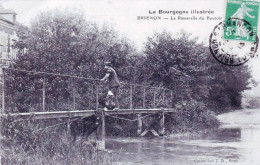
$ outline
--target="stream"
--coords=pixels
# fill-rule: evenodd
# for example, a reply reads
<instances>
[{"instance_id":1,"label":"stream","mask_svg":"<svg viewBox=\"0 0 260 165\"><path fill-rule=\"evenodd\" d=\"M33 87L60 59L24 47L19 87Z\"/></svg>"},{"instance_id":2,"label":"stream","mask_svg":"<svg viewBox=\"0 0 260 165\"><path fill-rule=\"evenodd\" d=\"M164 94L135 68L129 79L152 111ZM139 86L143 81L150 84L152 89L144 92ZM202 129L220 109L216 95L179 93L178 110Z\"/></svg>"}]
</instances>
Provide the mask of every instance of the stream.
<instances>
[{"instance_id":1,"label":"stream","mask_svg":"<svg viewBox=\"0 0 260 165\"><path fill-rule=\"evenodd\" d=\"M200 164L211 165L215 164L256 165L260 165L260 109L245 109L222 114L217 116L221 123L221 126L216 131L205 131L198 135L182 134L176 134L162 138L155 137L151 138L145 137L124 137L120 138L108 137L106 140L106 148L113 152L118 153L118 164L127 165L135 164L146 165L195 165Z\"/></svg>"}]
</instances>

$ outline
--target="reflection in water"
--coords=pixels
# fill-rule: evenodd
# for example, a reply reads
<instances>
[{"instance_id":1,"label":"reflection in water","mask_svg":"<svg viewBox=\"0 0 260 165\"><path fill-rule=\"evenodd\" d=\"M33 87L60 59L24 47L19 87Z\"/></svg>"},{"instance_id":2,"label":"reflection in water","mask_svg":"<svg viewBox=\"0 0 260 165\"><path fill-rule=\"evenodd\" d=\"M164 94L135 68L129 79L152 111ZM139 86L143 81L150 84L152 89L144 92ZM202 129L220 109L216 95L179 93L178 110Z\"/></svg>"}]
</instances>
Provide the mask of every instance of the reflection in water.
<instances>
[{"instance_id":1,"label":"reflection in water","mask_svg":"<svg viewBox=\"0 0 260 165\"><path fill-rule=\"evenodd\" d=\"M170 164L182 165L199 164L224 164L247 165L260 165L260 160L259 156L260 150L260 110L242 110L240 111L232 112L218 116L219 120L223 123L219 129L214 131L206 132L199 136L174 135L166 138L131 138L133 137L125 138L107 138L107 142L106 147L114 152L118 152L120 156L119 161L123 164Z\"/></svg>"}]
</instances>

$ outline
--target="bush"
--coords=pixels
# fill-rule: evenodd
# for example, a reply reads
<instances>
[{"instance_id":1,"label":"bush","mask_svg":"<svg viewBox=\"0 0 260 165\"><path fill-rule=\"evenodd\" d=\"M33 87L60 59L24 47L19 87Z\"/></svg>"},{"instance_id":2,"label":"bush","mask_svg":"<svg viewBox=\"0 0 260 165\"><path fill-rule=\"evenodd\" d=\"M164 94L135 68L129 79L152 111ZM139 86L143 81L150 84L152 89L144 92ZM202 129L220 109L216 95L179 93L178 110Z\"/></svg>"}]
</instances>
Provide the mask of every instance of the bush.
<instances>
[{"instance_id":1,"label":"bush","mask_svg":"<svg viewBox=\"0 0 260 165\"><path fill-rule=\"evenodd\" d=\"M68 136L66 132L66 121L58 120L39 121L19 121L12 119L10 117L3 122L5 123L3 126L4 139L1 141L3 154L2 155L2 163L7 165L11 165L15 164L19 165L26 164L42 165L43 164L68 164L75 165L82 164L80 165L112 164L116 161L117 155L105 152L98 151L95 146L95 143L88 140L82 138L74 142L72 141L71 136Z\"/></svg>"},{"instance_id":2,"label":"bush","mask_svg":"<svg viewBox=\"0 0 260 165\"><path fill-rule=\"evenodd\" d=\"M167 129L169 133L190 132L194 132L205 129L217 128L219 126L220 122L218 121L214 112L209 110L204 110L206 109L204 104L200 102L198 102L194 100L189 100L191 101L184 101L180 102L175 106L178 110L177 112L167 116L170 116L167 118L166 116L166 123Z\"/></svg>"}]
</instances>

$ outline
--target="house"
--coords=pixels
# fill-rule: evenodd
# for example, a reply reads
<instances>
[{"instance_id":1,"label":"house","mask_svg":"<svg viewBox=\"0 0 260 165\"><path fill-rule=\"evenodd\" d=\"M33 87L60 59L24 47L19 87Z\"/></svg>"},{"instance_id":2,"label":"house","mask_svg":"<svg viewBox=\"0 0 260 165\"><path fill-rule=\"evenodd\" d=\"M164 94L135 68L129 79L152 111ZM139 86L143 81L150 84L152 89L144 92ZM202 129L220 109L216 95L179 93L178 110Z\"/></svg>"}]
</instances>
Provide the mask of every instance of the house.
<instances>
[{"instance_id":1,"label":"house","mask_svg":"<svg viewBox=\"0 0 260 165\"><path fill-rule=\"evenodd\" d=\"M4 9L4 8L0 6L0 64L3 68L3 66L8 66L12 60L16 59L17 50L12 47L14 41L18 39L16 32L16 15L17 15L15 11L11 9Z\"/></svg>"}]
</instances>

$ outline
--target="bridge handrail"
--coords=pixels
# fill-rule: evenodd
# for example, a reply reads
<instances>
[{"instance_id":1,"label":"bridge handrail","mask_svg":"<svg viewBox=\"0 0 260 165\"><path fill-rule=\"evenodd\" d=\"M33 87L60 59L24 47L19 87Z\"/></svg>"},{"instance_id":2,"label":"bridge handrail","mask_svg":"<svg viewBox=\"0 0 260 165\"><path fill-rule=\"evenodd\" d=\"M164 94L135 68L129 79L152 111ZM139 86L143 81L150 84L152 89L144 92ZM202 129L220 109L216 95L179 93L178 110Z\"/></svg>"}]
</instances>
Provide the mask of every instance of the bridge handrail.
<instances>
[{"instance_id":1,"label":"bridge handrail","mask_svg":"<svg viewBox=\"0 0 260 165\"><path fill-rule=\"evenodd\" d=\"M46 85L46 75L51 75L65 77L75 78L94 81L96 82L96 110L98 109L99 105L99 95L100 79L89 78L80 76L76 76L72 75L55 73L46 72L38 71L30 71L21 69L9 68L3 68L2 88L2 109L1 113L5 113L5 91L4 87L5 81L4 70L14 70L14 71L30 73L37 74L43 74L43 81L42 100L42 110L45 111L46 111ZM170 97L172 101L173 94L173 90L168 89L166 88L158 87L154 87L143 85L138 84L122 83L123 84L130 85L130 102L129 102L131 111L133 108L133 87L135 86L139 86L143 87L143 97L142 95L143 104L142 108L145 109L147 108L146 103L146 92L147 94L146 88L150 88L154 89L153 94L153 108L156 108L156 96L157 92L156 90L160 89L162 90L163 100L163 104L165 103L166 93L166 91L170 91ZM72 83L73 89L72 88L73 95L73 110L76 110L76 106L75 89L74 78Z\"/></svg>"},{"instance_id":2,"label":"bridge handrail","mask_svg":"<svg viewBox=\"0 0 260 165\"><path fill-rule=\"evenodd\" d=\"M39 74L51 75L65 77L75 78L89 80L96 81L100 81L100 79L91 78L79 76L69 75L67 74L53 73L41 71L32 71L20 69L8 68L3 68L7 70L12 70L17 71L30 73ZM174 90L162 87L155 87L146 85L138 84L126 83L122 82L121 84L132 86L138 86L150 88L155 89L161 89L171 91L172 91Z\"/></svg>"}]
</instances>

